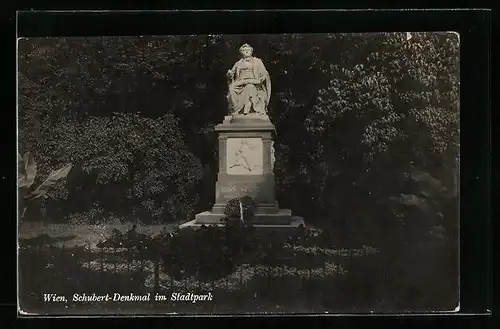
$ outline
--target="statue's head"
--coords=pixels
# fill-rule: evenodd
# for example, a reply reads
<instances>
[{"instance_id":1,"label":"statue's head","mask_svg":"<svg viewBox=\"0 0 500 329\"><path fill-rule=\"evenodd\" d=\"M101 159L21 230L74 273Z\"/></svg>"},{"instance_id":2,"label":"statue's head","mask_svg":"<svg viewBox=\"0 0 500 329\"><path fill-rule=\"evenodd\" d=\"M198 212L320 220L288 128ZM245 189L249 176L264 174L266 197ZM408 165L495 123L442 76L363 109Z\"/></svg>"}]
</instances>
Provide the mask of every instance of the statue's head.
<instances>
[{"instance_id":1,"label":"statue's head","mask_svg":"<svg viewBox=\"0 0 500 329\"><path fill-rule=\"evenodd\" d=\"M240 54L244 57L248 57L252 56L253 52L253 48L248 44L243 44L239 49Z\"/></svg>"}]
</instances>

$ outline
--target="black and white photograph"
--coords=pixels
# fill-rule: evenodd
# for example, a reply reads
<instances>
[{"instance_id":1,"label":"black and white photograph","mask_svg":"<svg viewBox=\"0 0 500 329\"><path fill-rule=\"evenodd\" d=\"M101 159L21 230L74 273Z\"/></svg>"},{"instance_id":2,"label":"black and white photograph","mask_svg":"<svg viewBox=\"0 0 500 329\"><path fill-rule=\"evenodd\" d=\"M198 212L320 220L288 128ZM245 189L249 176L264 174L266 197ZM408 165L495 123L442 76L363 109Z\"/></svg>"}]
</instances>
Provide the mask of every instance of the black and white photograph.
<instances>
[{"instance_id":1,"label":"black and white photograph","mask_svg":"<svg viewBox=\"0 0 500 329\"><path fill-rule=\"evenodd\" d=\"M460 311L459 267L460 77L460 35L456 32L412 32L275 34L222 34L65 37L25 37L17 39L17 113L18 311L20 315L172 315L301 314L364 314L452 312Z\"/></svg>"}]
</instances>

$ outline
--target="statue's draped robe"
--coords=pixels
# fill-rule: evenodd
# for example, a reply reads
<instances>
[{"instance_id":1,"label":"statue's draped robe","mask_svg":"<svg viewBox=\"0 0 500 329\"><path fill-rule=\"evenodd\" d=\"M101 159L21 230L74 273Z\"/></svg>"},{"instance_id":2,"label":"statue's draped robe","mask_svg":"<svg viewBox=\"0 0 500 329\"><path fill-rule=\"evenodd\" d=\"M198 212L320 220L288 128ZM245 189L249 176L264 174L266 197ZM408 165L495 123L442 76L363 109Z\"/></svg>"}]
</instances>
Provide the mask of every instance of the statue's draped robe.
<instances>
[{"instance_id":1,"label":"statue's draped robe","mask_svg":"<svg viewBox=\"0 0 500 329\"><path fill-rule=\"evenodd\" d=\"M231 80L229 85L228 102L233 113L237 113L243 110L245 106L252 104L251 109L260 114L266 114L266 108L269 103L271 87L270 78L268 73L262 61L254 56L247 59L243 58L236 62L232 69L230 71L230 76ZM256 79L260 83L256 84L249 83L247 84L238 85L238 83L243 82L248 79Z\"/></svg>"}]
</instances>

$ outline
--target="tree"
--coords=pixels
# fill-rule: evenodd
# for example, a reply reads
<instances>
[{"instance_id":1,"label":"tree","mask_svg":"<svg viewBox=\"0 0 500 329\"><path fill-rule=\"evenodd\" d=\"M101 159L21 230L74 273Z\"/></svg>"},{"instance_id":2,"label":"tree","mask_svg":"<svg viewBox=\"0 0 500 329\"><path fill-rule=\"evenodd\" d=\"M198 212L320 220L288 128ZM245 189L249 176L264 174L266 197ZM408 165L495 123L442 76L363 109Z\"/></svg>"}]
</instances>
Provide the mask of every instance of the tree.
<instances>
[{"instance_id":1,"label":"tree","mask_svg":"<svg viewBox=\"0 0 500 329\"><path fill-rule=\"evenodd\" d=\"M75 198L69 202L77 202L83 206L91 207L96 202L108 213L112 213L127 217L134 212L135 218L148 222L151 218L157 221L174 220L191 216L198 199L195 187L201 177L202 169L198 159L186 149L177 121L171 114L158 119L145 118L137 114L116 113L111 117L89 117L81 122L68 119L56 127L54 133L56 139L48 141L48 147L54 152L50 157L68 159L79 164L80 174L86 179L73 181L70 192ZM86 191L82 194L76 191Z\"/></svg>"},{"instance_id":2,"label":"tree","mask_svg":"<svg viewBox=\"0 0 500 329\"><path fill-rule=\"evenodd\" d=\"M320 48L313 51L311 58L324 58L328 48L337 47L337 60L318 62L315 66L310 58L307 62L315 75L300 78L292 71L287 73L289 82L298 79L312 81L313 87L301 101L290 92L282 97L278 94L278 101L273 110L287 113L287 116L274 115L277 126L293 127L294 134L279 138L277 148L277 174L284 177L286 186L300 187L305 192L300 195L301 203L308 202L309 214L316 214L317 218L331 217L347 221L347 217L367 217L363 212L370 214L376 208L378 212L392 208L377 201L401 194L409 185L407 178L412 168L417 167L445 180L441 167L451 159L456 157L455 142L458 132L459 106L458 43L454 34L444 33L412 33L409 40L406 34L333 35L323 41ZM296 126L297 118L302 118L305 125L301 128ZM290 204L297 204L300 200L290 200Z\"/></svg>"},{"instance_id":3,"label":"tree","mask_svg":"<svg viewBox=\"0 0 500 329\"><path fill-rule=\"evenodd\" d=\"M388 280L376 283L383 290L393 292L386 298L393 298L398 305L409 305L412 299L412 307L455 306L458 283L457 245L458 241L458 218L456 193L449 193L455 188L453 171L457 166L459 126L459 53L457 35L449 33L413 33L401 34L345 35L338 36L345 48L340 49L340 61L322 69L329 81L316 92L315 100L305 118L305 134L296 138L304 140L309 157L300 157L297 173L290 173L285 165L281 169L294 186L309 186L311 212L316 214L319 222L325 224L325 218L334 226L334 240L374 244L383 250L387 261L379 264L377 270ZM297 148L292 144L282 148L283 163L296 156Z\"/></svg>"},{"instance_id":4,"label":"tree","mask_svg":"<svg viewBox=\"0 0 500 329\"><path fill-rule=\"evenodd\" d=\"M66 204L66 211L84 210L98 207L113 213L132 213L130 207L122 206L125 202L137 211L137 217L154 218L184 217L190 215L198 197L192 188L200 178L201 170L199 160L191 154L184 144L184 132L179 129L179 120L175 117L177 97L172 103L167 98L177 94L173 91L161 94L159 88L149 88L159 83L179 78L169 68L179 66L179 62L189 60L176 51L180 37L157 41L140 38L50 39L22 40L20 44L20 54L19 149L36 149L40 173L48 173L55 164L68 158L78 165L70 180L71 196ZM142 115L137 114L141 110L146 110ZM150 56L153 48L156 56Z\"/></svg>"}]
</instances>

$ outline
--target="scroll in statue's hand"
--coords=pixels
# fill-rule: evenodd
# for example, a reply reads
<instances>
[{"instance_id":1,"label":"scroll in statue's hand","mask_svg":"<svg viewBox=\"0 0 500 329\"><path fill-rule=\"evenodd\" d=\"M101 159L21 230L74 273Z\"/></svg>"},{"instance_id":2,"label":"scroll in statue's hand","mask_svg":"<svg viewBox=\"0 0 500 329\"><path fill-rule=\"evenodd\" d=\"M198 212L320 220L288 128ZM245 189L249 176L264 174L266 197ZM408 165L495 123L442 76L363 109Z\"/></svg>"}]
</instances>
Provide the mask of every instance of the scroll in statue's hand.
<instances>
[{"instance_id":1,"label":"scroll in statue's hand","mask_svg":"<svg viewBox=\"0 0 500 329\"><path fill-rule=\"evenodd\" d=\"M235 81L234 84L236 86L243 86L249 84L260 84L260 81L257 79L245 79L243 80Z\"/></svg>"}]
</instances>

